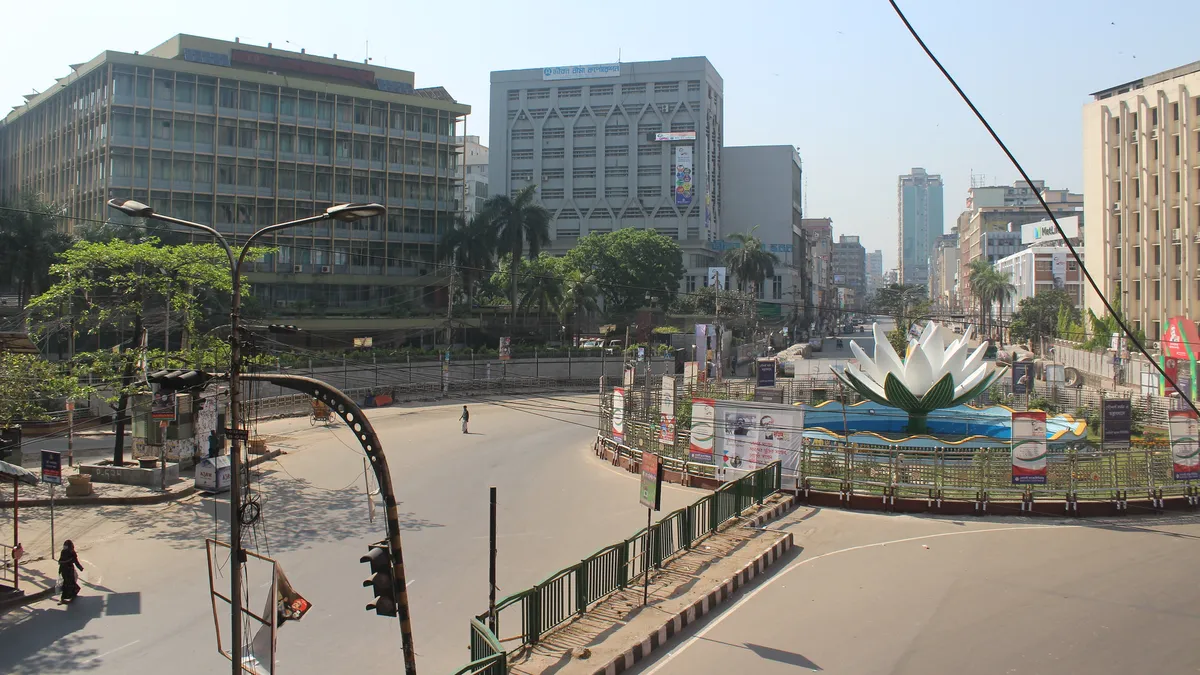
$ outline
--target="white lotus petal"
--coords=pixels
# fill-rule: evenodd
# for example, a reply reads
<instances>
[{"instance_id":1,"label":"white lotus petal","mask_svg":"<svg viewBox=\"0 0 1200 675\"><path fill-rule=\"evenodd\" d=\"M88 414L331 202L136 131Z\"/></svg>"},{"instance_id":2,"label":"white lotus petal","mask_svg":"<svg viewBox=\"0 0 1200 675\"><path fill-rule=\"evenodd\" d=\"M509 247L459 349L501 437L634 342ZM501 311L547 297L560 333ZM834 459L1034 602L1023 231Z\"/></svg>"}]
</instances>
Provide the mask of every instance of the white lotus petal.
<instances>
[{"instance_id":1,"label":"white lotus petal","mask_svg":"<svg viewBox=\"0 0 1200 675\"><path fill-rule=\"evenodd\" d=\"M862 371L868 379L881 384L886 376L881 373L874 360L868 357L863 349L857 345L856 341L852 340L849 347L860 365Z\"/></svg>"},{"instance_id":2,"label":"white lotus petal","mask_svg":"<svg viewBox=\"0 0 1200 675\"><path fill-rule=\"evenodd\" d=\"M886 379L886 374L890 372L902 379L904 371L903 363L878 325L874 323L873 330L875 341L874 362L882 378Z\"/></svg>"},{"instance_id":3,"label":"white lotus petal","mask_svg":"<svg viewBox=\"0 0 1200 675\"><path fill-rule=\"evenodd\" d=\"M905 364L903 381L906 387L918 398L924 395L932 385L933 369L924 349L914 348Z\"/></svg>"},{"instance_id":4,"label":"white lotus petal","mask_svg":"<svg viewBox=\"0 0 1200 675\"><path fill-rule=\"evenodd\" d=\"M845 370L850 372L860 382L874 392L883 399L888 399L881 383L874 381L862 371L852 365L846 365Z\"/></svg>"},{"instance_id":5,"label":"white lotus petal","mask_svg":"<svg viewBox=\"0 0 1200 675\"><path fill-rule=\"evenodd\" d=\"M973 333L973 325L968 325L964 330L962 335L960 339L964 343L969 343L971 337Z\"/></svg>"},{"instance_id":6,"label":"white lotus petal","mask_svg":"<svg viewBox=\"0 0 1200 675\"><path fill-rule=\"evenodd\" d=\"M954 397L960 396L965 392L979 383L989 372L989 364L982 364L962 381L954 390Z\"/></svg>"},{"instance_id":7,"label":"white lotus petal","mask_svg":"<svg viewBox=\"0 0 1200 675\"><path fill-rule=\"evenodd\" d=\"M966 360L962 369L966 372L973 372L976 367L983 362L983 358L989 344L989 341L984 341L974 350Z\"/></svg>"},{"instance_id":8,"label":"white lotus petal","mask_svg":"<svg viewBox=\"0 0 1200 675\"><path fill-rule=\"evenodd\" d=\"M926 354L935 375L941 370L945 359L945 348L944 335L940 326L931 323L933 330L929 336L924 341L922 347ZM933 379L936 383L937 378Z\"/></svg>"},{"instance_id":9,"label":"white lotus petal","mask_svg":"<svg viewBox=\"0 0 1200 675\"><path fill-rule=\"evenodd\" d=\"M926 324L917 340L919 346L923 347L927 347L929 341L937 332L937 324L931 321Z\"/></svg>"},{"instance_id":10,"label":"white lotus petal","mask_svg":"<svg viewBox=\"0 0 1200 675\"><path fill-rule=\"evenodd\" d=\"M956 384L961 383L965 378L966 373L964 368L969 347L969 344L960 340L956 340L946 352L945 360L943 366L943 371L951 374Z\"/></svg>"}]
</instances>

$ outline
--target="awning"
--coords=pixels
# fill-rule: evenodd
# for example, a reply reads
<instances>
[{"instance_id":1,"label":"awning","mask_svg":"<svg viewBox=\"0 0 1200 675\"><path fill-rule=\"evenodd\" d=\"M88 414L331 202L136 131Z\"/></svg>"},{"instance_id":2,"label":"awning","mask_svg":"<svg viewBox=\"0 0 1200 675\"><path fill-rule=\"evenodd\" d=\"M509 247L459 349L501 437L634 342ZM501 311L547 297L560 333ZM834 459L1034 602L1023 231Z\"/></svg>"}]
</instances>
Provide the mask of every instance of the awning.
<instances>
[{"instance_id":1,"label":"awning","mask_svg":"<svg viewBox=\"0 0 1200 675\"><path fill-rule=\"evenodd\" d=\"M4 461L0 461L0 479L6 481L20 481L35 486L39 483L37 475L30 471L24 468Z\"/></svg>"}]
</instances>

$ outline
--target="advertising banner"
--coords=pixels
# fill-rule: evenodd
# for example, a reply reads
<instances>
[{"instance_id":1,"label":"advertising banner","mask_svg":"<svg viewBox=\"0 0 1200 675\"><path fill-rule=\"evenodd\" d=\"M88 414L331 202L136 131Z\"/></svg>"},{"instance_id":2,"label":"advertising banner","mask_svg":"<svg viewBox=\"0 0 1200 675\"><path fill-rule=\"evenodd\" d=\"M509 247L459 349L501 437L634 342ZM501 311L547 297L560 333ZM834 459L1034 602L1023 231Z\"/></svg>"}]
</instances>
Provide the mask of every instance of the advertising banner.
<instances>
[{"instance_id":1,"label":"advertising banner","mask_svg":"<svg viewBox=\"0 0 1200 675\"><path fill-rule=\"evenodd\" d=\"M676 146L675 151L675 205L680 206L687 206L692 203L693 179L693 149L689 146Z\"/></svg>"},{"instance_id":2,"label":"advertising banner","mask_svg":"<svg viewBox=\"0 0 1200 675\"><path fill-rule=\"evenodd\" d=\"M1012 390L1014 395L1027 395L1033 393L1033 362L1026 362L1015 361L1011 364L1012 380Z\"/></svg>"},{"instance_id":3,"label":"advertising banner","mask_svg":"<svg viewBox=\"0 0 1200 675\"><path fill-rule=\"evenodd\" d=\"M715 401L711 399L694 398L692 405L692 419L689 454L689 461L712 464L714 460L715 425Z\"/></svg>"},{"instance_id":4,"label":"advertising banner","mask_svg":"<svg viewBox=\"0 0 1200 675\"><path fill-rule=\"evenodd\" d=\"M505 361L510 360L511 356L511 337L501 337L500 339L498 352L500 360Z\"/></svg>"},{"instance_id":5,"label":"advertising banner","mask_svg":"<svg viewBox=\"0 0 1200 675\"><path fill-rule=\"evenodd\" d=\"M708 368L709 338L710 331L715 333L710 325L697 323L695 326L695 357L697 365L697 373L698 381L702 382L707 381Z\"/></svg>"},{"instance_id":6,"label":"advertising banner","mask_svg":"<svg viewBox=\"0 0 1200 675\"><path fill-rule=\"evenodd\" d=\"M613 439L620 443L624 442L625 391L624 388L616 387L613 391L612 404L613 402L612 425L612 433Z\"/></svg>"},{"instance_id":7,"label":"advertising banner","mask_svg":"<svg viewBox=\"0 0 1200 675\"><path fill-rule=\"evenodd\" d=\"M675 401L675 378L671 376L663 376L660 398L660 409L659 442L665 444L674 444L676 432Z\"/></svg>"},{"instance_id":8,"label":"advertising banner","mask_svg":"<svg viewBox=\"0 0 1200 675\"><path fill-rule=\"evenodd\" d=\"M1011 448L1012 484L1046 484L1048 472L1048 452L1046 440L1046 413L1042 411L1014 411L1012 415Z\"/></svg>"},{"instance_id":9,"label":"advertising banner","mask_svg":"<svg viewBox=\"0 0 1200 675\"><path fill-rule=\"evenodd\" d=\"M641 460L641 475L639 497L640 504L649 509L660 510L661 488L661 458L653 453L643 452Z\"/></svg>"},{"instance_id":10,"label":"advertising banner","mask_svg":"<svg viewBox=\"0 0 1200 675\"><path fill-rule=\"evenodd\" d=\"M49 484L58 485L62 485L61 453L56 451L41 450L41 482Z\"/></svg>"},{"instance_id":11,"label":"advertising banner","mask_svg":"<svg viewBox=\"0 0 1200 675\"><path fill-rule=\"evenodd\" d=\"M176 402L176 392L168 390L160 390L154 393L151 408L151 418L155 420L163 420L172 421L177 419Z\"/></svg>"},{"instance_id":12,"label":"advertising banner","mask_svg":"<svg viewBox=\"0 0 1200 675\"><path fill-rule=\"evenodd\" d=\"M1200 421L1193 410L1169 411L1169 429L1173 469L1174 480L1200 480Z\"/></svg>"},{"instance_id":13,"label":"advertising banner","mask_svg":"<svg viewBox=\"0 0 1200 675\"><path fill-rule=\"evenodd\" d=\"M1132 410L1131 399L1104 399L1102 407L1102 427L1103 433L1102 440L1103 444L1118 444L1129 445L1131 438Z\"/></svg>"},{"instance_id":14,"label":"advertising banner","mask_svg":"<svg viewBox=\"0 0 1200 675\"><path fill-rule=\"evenodd\" d=\"M722 290L726 288L727 278L727 267L709 267L707 277L709 286L715 286L718 290Z\"/></svg>"},{"instance_id":15,"label":"advertising banner","mask_svg":"<svg viewBox=\"0 0 1200 675\"><path fill-rule=\"evenodd\" d=\"M680 131L678 132L656 132L654 138L656 142L673 142L694 141L696 138L696 131Z\"/></svg>"},{"instance_id":16,"label":"advertising banner","mask_svg":"<svg viewBox=\"0 0 1200 675\"><path fill-rule=\"evenodd\" d=\"M776 382L776 367L777 363L776 359L768 358L761 358L757 360L757 387L774 387Z\"/></svg>"},{"instance_id":17,"label":"advertising banner","mask_svg":"<svg viewBox=\"0 0 1200 675\"><path fill-rule=\"evenodd\" d=\"M799 407L748 402L716 401L717 429L716 444L717 466L725 480L737 479L742 472L754 470L776 461L782 462L785 469L797 467L803 436L803 409ZM723 472L733 468L738 472Z\"/></svg>"},{"instance_id":18,"label":"advertising banner","mask_svg":"<svg viewBox=\"0 0 1200 675\"><path fill-rule=\"evenodd\" d=\"M636 366L630 365L624 369L622 383L625 388L632 391L636 378Z\"/></svg>"}]
</instances>

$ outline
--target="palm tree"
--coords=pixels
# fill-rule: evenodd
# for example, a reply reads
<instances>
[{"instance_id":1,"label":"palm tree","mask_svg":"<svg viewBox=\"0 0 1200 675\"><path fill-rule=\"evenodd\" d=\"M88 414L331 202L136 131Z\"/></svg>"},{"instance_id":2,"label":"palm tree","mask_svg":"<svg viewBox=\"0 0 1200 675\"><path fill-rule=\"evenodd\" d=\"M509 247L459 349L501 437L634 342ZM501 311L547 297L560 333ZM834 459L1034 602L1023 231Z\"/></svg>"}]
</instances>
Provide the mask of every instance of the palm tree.
<instances>
[{"instance_id":1,"label":"palm tree","mask_svg":"<svg viewBox=\"0 0 1200 675\"><path fill-rule=\"evenodd\" d=\"M561 325L565 326L571 318L572 331L571 340L578 334L579 320L581 314L586 315L599 310L598 302L599 290L592 276L577 269L571 269L562 277L562 296L558 308L558 316Z\"/></svg>"},{"instance_id":2,"label":"palm tree","mask_svg":"<svg viewBox=\"0 0 1200 675\"><path fill-rule=\"evenodd\" d=\"M981 324L985 327L986 334L992 334L991 316L993 305L998 303L1002 315L1003 303L1016 294L1016 287L1011 282L1010 275L998 272L986 259L980 258L970 263L969 268L970 293L980 301Z\"/></svg>"},{"instance_id":3,"label":"palm tree","mask_svg":"<svg viewBox=\"0 0 1200 675\"><path fill-rule=\"evenodd\" d=\"M764 248L762 240L753 235L756 226L748 233L731 233L728 238L741 245L724 253L725 261L730 270L739 281L739 286L747 282L752 285L752 294L756 296L766 279L774 276L774 267L779 261L779 257Z\"/></svg>"},{"instance_id":4,"label":"palm tree","mask_svg":"<svg viewBox=\"0 0 1200 675\"><path fill-rule=\"evenodd\" d=\"M50 287L49 269L59 254L69 248L72 242L70 236L58 230L57 223L59 217L53 206L32 198L25 198L11 204L12 210L0 210L0 285L12 286L18 297L18 306L24 306L30 298Z\"/></svg>"},{"instance_id":5,"label":"palm tree","mask_svg":"<svg viewBox=\"0 0 1200 675\"><path fill-rule=\"evenodd\" d=\"M485 217L476 214L468 221L458 219L444 235L439 250L439 255L442 260L449 260L459 274L463 281L463 287L469 305L473 304L475 287L486 271L492 267L496 251L496 232Z\"/></svg>"},{"instance_id":6,"label":"palm tree","mask_svg":"<svg viewBox=\"0 0 1200 675\"><path fill-rule=\"evenodd\" d=\"M528 273L524 275L520 285L524 288L519 307L527 313L531 307L537 307L537 315L539 322L548 309L554 309L558 307L562 298L564 285L562 277L557 274L557 266L553 264L546 264L554 260L544 254L528 265Z\"/></svg>"},{"instance_id":7,"label":"palm tree","mask_svg":"<svg viewBox=\"0 0 1200 675\"><path fill-rule=\"evenodd\" d=\"M528 185L512 197L506 194L494 195L485 202L482 214L496 235L497 253L507 253L511 255L511 270L518 270L521 254L528 246L529 258L535 259L543 246L549 243L549 225L551 216L548 210L535 200L536 185ZM515 326L518 301L518 274L511 274L511 320Z\"/></svg>"}]
</instances>

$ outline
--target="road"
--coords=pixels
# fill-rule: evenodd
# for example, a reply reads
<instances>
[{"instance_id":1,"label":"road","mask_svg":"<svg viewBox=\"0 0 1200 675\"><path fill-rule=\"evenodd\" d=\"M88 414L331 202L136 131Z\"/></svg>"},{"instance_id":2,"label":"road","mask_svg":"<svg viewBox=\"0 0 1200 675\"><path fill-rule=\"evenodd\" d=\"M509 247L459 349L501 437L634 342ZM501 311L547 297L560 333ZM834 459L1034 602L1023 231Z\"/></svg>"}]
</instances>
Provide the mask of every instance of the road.
<instances>
[{"instance_id":1,"label":"road","mask_svg":"<svg viewBox=\"0 0 1200 675\"><path fill-rule=\"evenodd\" d=\"M1089 675L1198 672L1200 661L1192 644L1200 623L1195 607L1194 564L1200 521L1190 516L1109 521L1069 521L1046 523L1021 518L959 521L949 519L801 509L785 529L794 532L802 550L762 582L752 586L722 612L688 630L631 672L643 675L679 675L691 673L792 673L815 671L861 675L900 675L934 673L1026 674L1085 673Z\"/></svg>"},{"instance_id":2,"label":"road","mask_svg":"<svg viewBox=\"0 0 1200 675\"><path fill-rule=\"evenodd\" d=\"M645 511L637 504L637 477L594 460L590 450L596 416L594 395L506 401L502 406L471 402L471 435L461 435L457 421L462 405L404 406L368 411L387 452L398 491L418 662L422 673L447 673L467 661L468 618L487 609L488 486L499 487L499 597L519 590L644 526ZM59 540L71 536L81 548L85 567L83 596L65 608L49 600L0 618L0 673L213 673L230 667L216 652L203 540L227 534L228 503L197 496L179 503L158 506L59 509ZM345 426L311 429L306 418L260 423L258 433L277 438L268 443L289 453L264 466L254 490L263 498L267 538L259 537L260 549L281 561L293 585L314 605L303 621L285 624L279 632L278 666L281 673L400 672L402 660L397 622L363 610L372 594L360 586L368 571L358 561L369 543L384 538L382 519L368 525L361 451ZM697 492L670 485L664 492L664 509L676 509L700 496ZM22 509L22 533L31 533L48 518L45 509ZM27 549L40 556L49 546L48 538L22 536ZM260 579L251 579L250 592L263 593Z\"/></svg>"}]
</instances>

